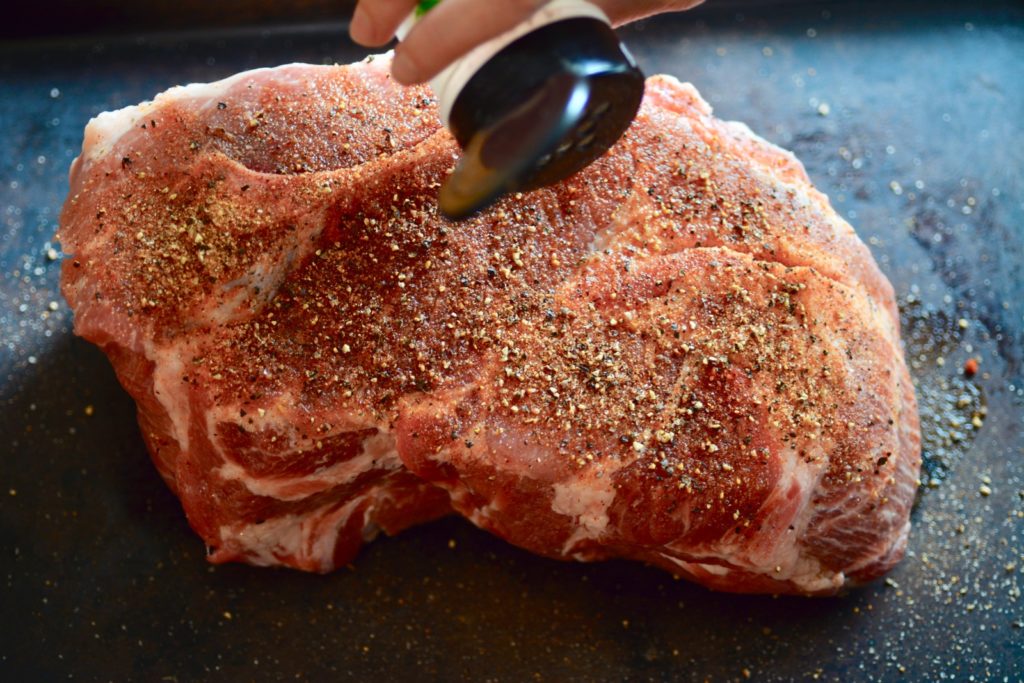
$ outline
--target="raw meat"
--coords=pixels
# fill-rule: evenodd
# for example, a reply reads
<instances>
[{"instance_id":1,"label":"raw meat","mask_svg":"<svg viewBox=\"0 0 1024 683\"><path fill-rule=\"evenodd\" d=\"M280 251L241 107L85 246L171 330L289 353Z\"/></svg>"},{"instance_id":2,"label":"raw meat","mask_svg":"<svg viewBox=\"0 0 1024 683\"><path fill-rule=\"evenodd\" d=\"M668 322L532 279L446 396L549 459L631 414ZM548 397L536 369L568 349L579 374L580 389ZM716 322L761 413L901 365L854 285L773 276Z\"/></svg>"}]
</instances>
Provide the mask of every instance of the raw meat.
<instances>
[{"instance_id":1,"label":"raw meat","mask_svg":"<svg viewBox=\"0 0 1024 683\"><path fill-rule=\"evenodd\" d=\"M140 424L155 462L217 561L239 560L327 571L350 560L364 539L455 511L516 545L556 559L642 559L720 590L828 594L884 574L904 553L920 459L916 406L901 350L893 292L861 241L811 185L798 161L736 124L717 121L692 87L663 76L650 79L641 115L624 139L597 163L557 187L509 198L474 220L452 225L438 216L435 194L458 151L439 123L428 91L391 84L384 59L346 67L291 66L245 73L218 83L173 89L148 104L102 115L90 123L62 219L65 295L76 312L76 331L104 348L139 407Z\"/></svg>"},{"instance_id":2,"label":"raw meat","mask_svg":"<svg viewBox=\"0 0 1024 683\"><path fill-rule=\"evenodd\" d=\"M140 427L157 468L181 500L190 523L206 542L210 559L328 571L351 560L363 542L382 529L389 533L450 512L446 493L407 472L396 453L389 415L375 403L386 389L369 384L367 397L352 371L367 355L341 353L350 348L332 325L357 325L349 310L359 303L348 293L317 284L314 291L329 298L311 305L297 275L325 264L366 183L409 149L438 131L432 106L423 92L398 88L378 62L354 68L321 68L298 65L241 74L217 83L174 88L150 103L100 115L87 126L82 156L72 165L70 195L62 214L60 238L69 257L63 265L62 290L75 312L75 331L105 349L123 385L137 402ZM329 375L317 370L325 360L337 365Z\"/></svg>"}]
</instances>

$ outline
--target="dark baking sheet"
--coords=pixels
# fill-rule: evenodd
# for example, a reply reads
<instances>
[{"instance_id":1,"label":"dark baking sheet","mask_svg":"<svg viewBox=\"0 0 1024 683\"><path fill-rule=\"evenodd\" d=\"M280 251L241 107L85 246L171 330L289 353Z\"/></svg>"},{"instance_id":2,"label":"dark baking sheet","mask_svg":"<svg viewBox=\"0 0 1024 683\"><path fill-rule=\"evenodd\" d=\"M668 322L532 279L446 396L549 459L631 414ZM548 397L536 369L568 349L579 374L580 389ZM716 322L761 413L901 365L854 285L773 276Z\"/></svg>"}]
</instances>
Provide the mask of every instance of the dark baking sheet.
<instances>
[{"instance_id":1,"label":"dark baking sheet","mask_svg":"<svg viewBox=\"0 0 1024 683\"><path fill-rule=\"evenodd\" d=\"M824 4L711 7L629 28L624 33L649 73L664 71L693 81L724 118L738 119L800 156L815 181L867 241L900 294L910 354L924 409L928 466L907 560L887 580L832 600L719 595L631 563L565 564L535 558L452 518L373 543L349 569L327 576L205 563L202 546L147 459L128 400L100 352L70 335L70 316L57 291L58 263L46 255L66 188L66 172L90 115L140 101L176 83L212 80L246 68L293 61L346 62L362 56L336 24L137 37L116 36L0 44L0 273L0 679L7 680L653 680L1022 680L1024 537L1024 274L1024 13L1016 3L968 9L934 4ZM981 357L981 372L969 381L959 370L968 356ZM980 430L969 423L987 409Z\"/></svg>"}]
</instances>

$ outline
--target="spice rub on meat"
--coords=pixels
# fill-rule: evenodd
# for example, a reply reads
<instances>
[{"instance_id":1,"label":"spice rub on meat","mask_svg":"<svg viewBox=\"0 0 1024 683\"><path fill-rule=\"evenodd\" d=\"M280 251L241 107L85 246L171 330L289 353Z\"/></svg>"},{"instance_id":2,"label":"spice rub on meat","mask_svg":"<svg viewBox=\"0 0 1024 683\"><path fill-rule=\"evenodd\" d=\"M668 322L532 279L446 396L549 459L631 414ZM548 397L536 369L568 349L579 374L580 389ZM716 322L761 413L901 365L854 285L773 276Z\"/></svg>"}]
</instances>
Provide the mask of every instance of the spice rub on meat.
<instances>
[{"instance_id":1,"label":"spice rub on meat","mask_svg":"<svg viewBox=\"0 0 1024 683\"><path fill-rule=\"evenodd\" d=\"M720 590L827 594L885 573L904 553L920 459L916 406L902 355L893 292L861 241L812 186L798 161L736 124L717 121L692 87L663 76L649 79L642 112L626 136L600 161L558 186L508 198L471 220L453 225L436 211L437 189L458 153L426 89L397 87L379 59L344 67L290 66L244 73L218 83L173 89L149 103L100 116L89 125L60 225L66 259L62 282L79 334L103 347L138 406L140 425L154 460L217 561L237 560L326 571L351 560L363 541L455 510L483 528L543 556L586 560L623 557L649 562Z\"/></svg>"}]
</instances>

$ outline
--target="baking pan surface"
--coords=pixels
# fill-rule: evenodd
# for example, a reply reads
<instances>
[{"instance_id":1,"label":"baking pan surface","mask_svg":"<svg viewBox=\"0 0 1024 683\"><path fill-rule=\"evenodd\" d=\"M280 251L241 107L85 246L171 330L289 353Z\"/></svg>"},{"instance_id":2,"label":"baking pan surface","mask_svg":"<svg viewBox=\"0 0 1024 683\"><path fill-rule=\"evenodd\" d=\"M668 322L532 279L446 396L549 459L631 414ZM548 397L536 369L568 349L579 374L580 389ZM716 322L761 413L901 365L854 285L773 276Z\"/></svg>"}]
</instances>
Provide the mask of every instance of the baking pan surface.
<instances>
[{"instance_id":1,"label":"baking pan surface","mask_svg":"<svg viewBox=\"0 0 1024 683\"><path fill-rule=\"evenodd\" d=\"M213 566L144 452L132 405L100 351L72 336L70 313L58 293L60 246L51 240L85 122L100 111L137 103L179 83L214 80L241 70L295 61L346 63L366 54L345 40L343 25L332 23L131 36L106 34L0 43L0 272L0 554L0 678L13 681L382 680L831 680L1021 680L1024 669L1024 433L1024 126L1024 10L1017 4L896 3L724 4L636 25L622 31L647 73L667 72L694 83L723 119L738 119L802 159L816 184L869 245L900 297L908 356L922 405L926 465L907 558L888 578L840 598L815 600L715 594L636 563L565 564L534 557L452 518L373 542L348 569L324 576L238 565ZM966 378L962 367L972 357L980 360L978 374Z\"/></svg>"}]
</instances>

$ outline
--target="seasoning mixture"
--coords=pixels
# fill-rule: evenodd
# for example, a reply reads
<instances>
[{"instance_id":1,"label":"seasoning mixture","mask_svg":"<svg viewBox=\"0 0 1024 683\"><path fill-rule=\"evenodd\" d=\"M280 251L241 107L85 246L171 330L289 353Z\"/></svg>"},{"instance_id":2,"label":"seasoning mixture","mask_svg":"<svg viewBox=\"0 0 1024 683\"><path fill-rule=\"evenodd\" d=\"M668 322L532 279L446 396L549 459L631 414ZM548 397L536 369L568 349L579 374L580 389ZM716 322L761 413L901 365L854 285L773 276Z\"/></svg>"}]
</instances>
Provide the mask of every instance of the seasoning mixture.
<instances>
[{"instance_id":1,"label":"seasoning mixture","mask_svg":"<svg viewBox=\"0 0 1024 683\"><path fill-rule=\"evenodd\" d=\"M60 228L67 259L62 283L80 335L102 345L140 409L140 424L155 461L217 562L235 560L327 571L350 560L364 540L454 511L513 543L548 556L588 560L619 556L648 561L718 589L760 592L830 593L884 573L903 555L920 461L916 406L902 355L893 291L852 229L835 214L792 156L753 136L744 125L718 122L693 88L664 77L651 79L637 123L608 155L557 187L510 197L474 219L454 225L437 214L436 194L457 153L425 89L399 89L379 60L349 67L288 66L170 91L149 104L103 115L90 124Z\"/></svg>"}]
</instances>

